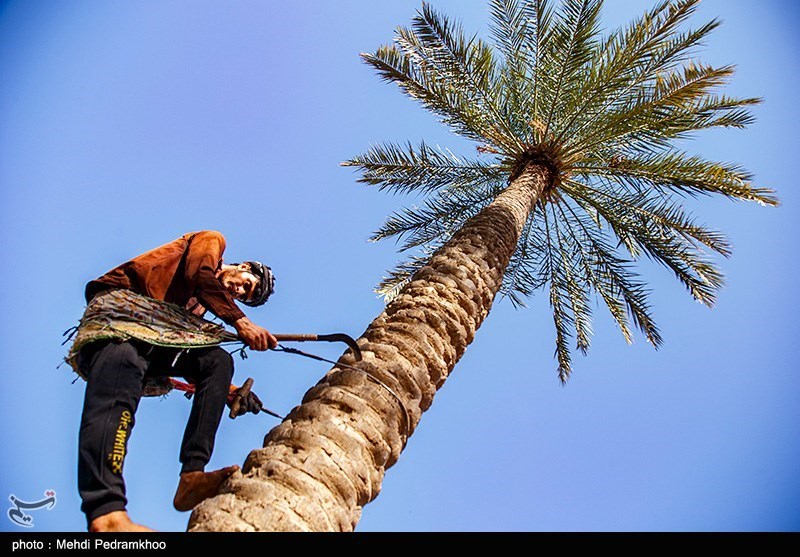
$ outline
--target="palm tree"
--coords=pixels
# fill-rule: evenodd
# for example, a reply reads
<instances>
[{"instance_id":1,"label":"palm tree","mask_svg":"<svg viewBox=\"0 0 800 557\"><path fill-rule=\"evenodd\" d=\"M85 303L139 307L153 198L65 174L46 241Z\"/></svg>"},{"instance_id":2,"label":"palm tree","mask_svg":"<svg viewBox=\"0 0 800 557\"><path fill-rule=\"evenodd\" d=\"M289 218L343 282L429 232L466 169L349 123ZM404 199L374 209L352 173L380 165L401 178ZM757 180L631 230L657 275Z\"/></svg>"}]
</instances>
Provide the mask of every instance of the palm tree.
<instances>
[{"instance_id":1,"label":"palm tree","mask_svg":"<svg viewBox=\"0 0 800 557\"><path fill-rule=\"evenodd\" d=\"M695 299L711 307L724 279L708 252L729 256L730 244L721 233L697 223L681 203L683 197L709 194L777 206L772 190L752 187L750 175L738 165L707 160L679 149L678 142L700 130L719 127L745 128L753 119L748 107L760 101L717 93L735 72L731 66L713 67L694 60L696 48L720 24L714 20L692 30L685 27L699 0L665 0L628 25L603 36L599 27L602 0L563 0L557 8L545 0L491 0L492 44L466 36L460 27L425 3L409 28L398 28L393 44L361 57L383 77L435 114L455 133L475 143L478 153L470 158L428 144L381 144L344 164L361 169L360 181L394 192L427 195L423 205L392 214L373 238L401 238L409 256L378 287L390 302L358 340L365 358L357 363L348 352L246 461L243 476L232 479L220 495L199 505L190 519L191 530L353 530L364 505L377 496L385 471L396 462L409 436L481 325L498 293L519 305L539 288L548 291L555 329L558 376L566 382L571 371L571 347L585 353L591 341L591 296L599 296L629 342L637 327L655 348L662 342L648 299L648 290L633 266L645 256L669 268Z\"/></svg>"}]
</instances>

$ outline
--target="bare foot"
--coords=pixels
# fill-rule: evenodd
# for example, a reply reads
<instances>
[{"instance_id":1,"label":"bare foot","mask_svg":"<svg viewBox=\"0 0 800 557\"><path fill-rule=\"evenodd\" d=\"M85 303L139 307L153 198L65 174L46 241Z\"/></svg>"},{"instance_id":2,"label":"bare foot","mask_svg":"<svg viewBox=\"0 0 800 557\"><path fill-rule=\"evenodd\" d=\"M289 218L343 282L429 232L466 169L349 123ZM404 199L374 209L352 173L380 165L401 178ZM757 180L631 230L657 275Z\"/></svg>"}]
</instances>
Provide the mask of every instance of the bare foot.
<instances>
[{"instance_id":1,"label":"bare foot","mask_svg":"<svg viewBox=\"0 0 800 557\"><path fill-rule=\"evenodd\" d=\"M145 526L132 522L129 517L126 511L114 511L96 518L92 521L89 527L89 532L153 532L154 530Z\"/></svg>"},{"instance_id":2,"label":"bare foot","mask_svg":"<svg viewBox=\"0 0 800 557\"><path fill-rule=\"evenodd\" d=\"M223 482L240 468L238 465L234 465L211 472L197 471L182 473L180 477L180 481L173 502L174 508L179 511L187 511L191 510L202 501L217 494Z\"/></svg>"}]
</instances>

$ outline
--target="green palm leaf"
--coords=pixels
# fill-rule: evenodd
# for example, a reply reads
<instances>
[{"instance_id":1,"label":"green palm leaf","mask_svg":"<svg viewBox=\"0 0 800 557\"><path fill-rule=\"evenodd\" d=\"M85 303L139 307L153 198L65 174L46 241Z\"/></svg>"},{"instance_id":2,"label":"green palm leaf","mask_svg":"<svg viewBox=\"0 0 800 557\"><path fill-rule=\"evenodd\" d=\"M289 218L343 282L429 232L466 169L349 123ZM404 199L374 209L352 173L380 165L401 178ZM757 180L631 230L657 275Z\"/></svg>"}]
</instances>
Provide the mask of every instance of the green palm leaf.
<instances>
[{"instance_id":1,"label":"green palm leaf","mask_svg":"<svg viewBox=\"0 0 800 557\"><path fill-rule=\"evenodd\" d=\"M373 147L368 152L343 164L361 167L362 171L359 181L367 184L376 185L382 190L386 189L393 193L403 194L413 192L430 193L445 187L467 189L489 182L502 183L507 176L508 169L496 163L479 161L457 156L450 151L421 142L416 149L410 142L404 147L393 144L378 145Z\"/></svg>"}]
</instances>

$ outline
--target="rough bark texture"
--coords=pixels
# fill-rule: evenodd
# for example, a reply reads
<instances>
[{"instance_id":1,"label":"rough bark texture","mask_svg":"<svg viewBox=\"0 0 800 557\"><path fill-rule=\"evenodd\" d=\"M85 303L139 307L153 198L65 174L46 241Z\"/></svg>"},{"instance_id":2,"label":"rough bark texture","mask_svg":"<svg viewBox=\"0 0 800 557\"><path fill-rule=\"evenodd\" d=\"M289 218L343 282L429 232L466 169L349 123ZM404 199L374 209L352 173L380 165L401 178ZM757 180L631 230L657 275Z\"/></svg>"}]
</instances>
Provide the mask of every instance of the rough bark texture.
<instances>
[{"instance_id":1,"label":"rough bark texture","mask_svg":"<svg viewBox=\"0 0 800 557\"><path fill-rule=\"evenodd\" d=\"M484 210L469 221L431 260L357 339L364 359L357 363L348 351L338 362L364 371L333 367L321 381L307 392L302 403L265 437L264 447L251 452L241 470L225 484L220 494L195 508L189 522L189 531L353 531L360 517L362 507L378 495L385 471L395 463L411 434L489 311L528 214L550 179L547 167L531 164Z\"/></svg>"}]
</instances>

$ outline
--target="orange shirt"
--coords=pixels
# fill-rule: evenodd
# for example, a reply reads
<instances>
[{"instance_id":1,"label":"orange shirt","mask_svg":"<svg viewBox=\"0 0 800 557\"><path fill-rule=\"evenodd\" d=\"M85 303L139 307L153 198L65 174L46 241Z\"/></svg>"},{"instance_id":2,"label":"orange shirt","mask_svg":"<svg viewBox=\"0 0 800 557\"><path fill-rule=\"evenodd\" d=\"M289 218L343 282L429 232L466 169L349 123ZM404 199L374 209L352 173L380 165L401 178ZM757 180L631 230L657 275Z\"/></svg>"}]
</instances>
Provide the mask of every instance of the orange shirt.
<instances>
[{"instance_id":1,"label":"orange shirt","mask_svg":"<svg viewBox=\"0 0 800 557\"><path fill-rule=\"evenodd\" d=\"M169 243L144 253L117 267L95 280L88 283L85 292L87 303L96 293L109 288L125 288L146 296L185 307L194 298L229 325L245 315L237 306L232 297L215 276L222 263L222 257L226 244L224 236L217 231L201 231L187 234Z\"/></svg>"}]
</instances>

